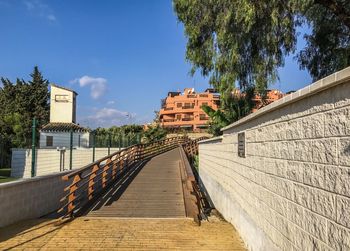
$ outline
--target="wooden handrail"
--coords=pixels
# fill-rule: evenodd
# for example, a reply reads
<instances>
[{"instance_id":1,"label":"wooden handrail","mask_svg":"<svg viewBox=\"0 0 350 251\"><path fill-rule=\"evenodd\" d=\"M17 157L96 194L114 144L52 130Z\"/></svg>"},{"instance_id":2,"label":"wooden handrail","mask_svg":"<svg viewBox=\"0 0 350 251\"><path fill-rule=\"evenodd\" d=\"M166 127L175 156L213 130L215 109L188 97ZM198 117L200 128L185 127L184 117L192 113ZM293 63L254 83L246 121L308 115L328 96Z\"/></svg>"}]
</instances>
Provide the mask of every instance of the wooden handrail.
<instances>
[{"instance_id":1,"label":"wooden handrail","mask_svg":"<svg viewBox=\"0 0 350 251\"><path fill-rule=\"evenodd\" d=\"M64 204L57 212L62 213L62 218L68 217L72 217L95 199L97 195L109 186L113 182L121 177L124 172L131 168L136 164L147 159L164 152L175 148L183 144L190 142L189 138L185 137L174 137L152 142L145 144L140 144L134 145L111 154L83 167L73 171L61 178L64 180L72 182L64 189L66 193L60 201Z\"/></svg>"},{"instance_id":2,"label":"wooden handrail","mask_svg":"<svg viewBox=\"0 0 350 251\"><path fill-rule=\"evenodd\" d=\"M184 197L186 209L186 213L188 217L192 217L197 224L200 225L201 216L200 214L204 209L202 201L202 194L198 185L196 178L194 174L193 164L194 156L198 154L198 141L203 140L208 138L206 137L202 137L194 140L188 141L181 145L180 150L181 159L180 166L182 168L184 192Z\"/></svg>"},{"instance_id":3,"label":"wooden handrail","mask_svg":"<svg viewBox=\"0 0 350 251\"><path fill-rule=\"evenodd\" d=\"M195 177L192 171L191 167L184 150L184 146L180 147L180 152L181 160L179 164L180 164L180 168L182 180L183 192L185 207L186 212L186 216L195 219L193 220L199 224L200 224L200 209L197 202L197 196L195 196L195 190L194 190L192 182L195 182Z\"/></svg>"}]
</instances>

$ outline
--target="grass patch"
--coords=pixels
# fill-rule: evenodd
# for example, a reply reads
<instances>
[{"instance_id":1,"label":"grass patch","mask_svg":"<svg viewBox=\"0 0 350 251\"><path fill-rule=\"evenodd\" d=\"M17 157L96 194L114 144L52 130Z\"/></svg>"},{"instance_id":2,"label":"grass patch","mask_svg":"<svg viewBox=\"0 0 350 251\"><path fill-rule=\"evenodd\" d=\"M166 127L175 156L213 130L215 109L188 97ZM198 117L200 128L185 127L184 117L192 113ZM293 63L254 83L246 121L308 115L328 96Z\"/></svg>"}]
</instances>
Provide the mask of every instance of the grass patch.
<instances>
[{"instance_id":1,"label":"grass patch","mask_svg":"<svg viewBox=\"0 0 350 251\"><path fill-rule=\"evenodd\" d=\"M11 169L9 168L0 168L0 183L3 183L13 181L17 179L17 178L10 177L11 173Z\"/></svg>"},{"instance_id":2,"label":"grass patch","mask_svg":"<svg viewBox=\"0 0 350 251\"><path fill-rule=\"evenodd\" d=\"M8 177L0 176L0 184L3 183L13 181L17 179L18 178Z\"/></svg>"}]
</instances>

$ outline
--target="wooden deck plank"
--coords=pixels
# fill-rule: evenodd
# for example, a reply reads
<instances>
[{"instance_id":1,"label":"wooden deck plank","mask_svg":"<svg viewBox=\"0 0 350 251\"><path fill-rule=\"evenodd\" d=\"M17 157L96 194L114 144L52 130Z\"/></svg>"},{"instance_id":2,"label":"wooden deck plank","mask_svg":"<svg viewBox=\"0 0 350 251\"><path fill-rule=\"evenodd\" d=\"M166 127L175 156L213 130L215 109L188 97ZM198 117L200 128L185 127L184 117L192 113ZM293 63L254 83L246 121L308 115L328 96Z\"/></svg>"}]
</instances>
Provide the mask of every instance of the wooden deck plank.
<instances>
[{"instance_id":1,"label":"wooden deck plank","mask_svg":"<svg viewBox=\"0 0 350 251\"><path fill-rule=\"evenodd\" d=\"M179 166L180 156L179 149L174 149L153 158L137 171L137 175L127 184L125 191L118 191L122 190L120 185L114 187L108 193L108 198L104 197L103 201L97 201L86 216L99 217L124 217L147 218L181 218L186 216L184 203L183 192L181 182L181 175Z\"/></svg>"}]
</instances>

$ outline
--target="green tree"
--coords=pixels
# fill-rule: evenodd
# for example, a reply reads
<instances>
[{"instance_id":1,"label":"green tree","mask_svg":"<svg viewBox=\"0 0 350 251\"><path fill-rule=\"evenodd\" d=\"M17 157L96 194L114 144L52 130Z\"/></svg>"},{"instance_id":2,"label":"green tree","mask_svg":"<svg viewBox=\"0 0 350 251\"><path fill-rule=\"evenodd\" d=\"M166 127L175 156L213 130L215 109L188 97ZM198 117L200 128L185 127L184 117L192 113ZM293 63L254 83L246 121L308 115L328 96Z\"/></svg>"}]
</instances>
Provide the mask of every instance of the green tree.
<instances>
[{"instance_id":1,"label":"green tree","mask_svg":"<svg viewBox=\"0 0 350 251\"><path fill-rule=\"evenodd\" d=\"M345 0L341 1L327 0L319 0L304 10L303 13L307 22L311 26L312 30L311 34L304 36L307 42L307 46L299 52L297 56L298 61L302 69L307 69L315 81L333 73L350 65L350 1Z\"/></svg>"},{"instance_id":2,"label":"green tree","mask_svg":"<svg viewBox=\"0 0 350 251\"><path fill-rule=\"evenodd\" d=\"M109 143L109 140L111 140L111 145L114 146L119 146L119 142L120 143L124 146L138 143L138 139L141 139L143 130L143 128L141 125L137 125L133 124L134 125L124 125L119 127L115 126L113 126L109 128L104 128L98 127L100 128L95 129L94 133L96 134L96 146L99 147L107 147Z\"/></svg>"},{"instance_id":3,"label":"green tree","mask_svg":"<svg viewBox=\"0 0 350 251\"><path fill-rule=\"evenodd\" d=\"M167 132L167 131L158 124L154 126L149 126L147 130L145 131L144 132L144 137L146 142L149 142L161 140L166 138Z\"/></svg>"},{"instance_id":4,"label":"green tree","mask_svg":"<svg viewBox=\"0 0 350 251\"><path fill-rule=\"evenodd\" d=\"M6 124L9 130L8 129L6 137L9 139L13 146L18 147L26 147L26 143L27 143L26 139L25 128L23 128L23 117L18 113L14 113L12 114L8 114L4 116L3 120Z\"/></svg>"},{"instance_id":5,"label":"green tree","mask_svg":"<svg viewBox=\"0 0 350 251\"><path fill-rule=\"evenodd\" d=\"M30 76L33 78L27 83L29 84L28 88L31 94L29 97L29 101L31 105L29 108L30 113L32 117L36 117L39 121L39 126L47 124L49 121L49 109L50 111L49 102L49 94L48 89L49 81L43 77L42 73L39 70L37 66L35 66L32 74Z\"/></svg>"},{"instance_id":6,"label":"green tree","mask_svg":"<svg viewBox=\"0 0 350 251\"><path fill-rule=\"evenodd\" d=\"M188 39L187 44L186 57L192 64L192 74L198 70L205 76L210 76L210 83L222 93L226 92L238 83L242 91L249 86L255 86L258 92L263 92L267 87L269 83L273 83L278 78L277 69L284 65L285 56L296 51L297 34L296 29L301 25L309 24L312 29L311 34L304 36L307 40L307 45L297 56L301 68L306 68L315 80L350 65L350 1L344 0L258 0L173 0L174 8L179 21L183 23L185 28L185 33Z\"/></svg>"},{"instance_id":7,"label":"green tree","mask_svg":"<svg viewBox=\"0 0 350 251\"><path fill-rule=\"evenodd\" d=\"M215 110L209 106L206 105L201 107L205 113L209 116L210 120L209 121L209 128L208 132L216 136L221 135L221 129L226 126L236 121L252 112L254 105L253 99L255 95L255 91L254 88L250 87L241 94L236 94L232 91L227 92L222 95L226 95L222 100L220 108L217 110Z\"/></svg>"},{"instance_id":8,"label":"green tree","mask_svg":"<svg viewBox=\"0 0 350 251\"><path fill-rule=\"evenodd\" d=\"M32 78L28 83L22 79L17 79L15 84L10 81L9 79L1 78L2 86L0 89L0 114L0 133L6 141L11 143L8 147L23 147L31 145L32 120L35 116L42 125L48 122L49 114L49 103L48 80L44 79L37 67L34 67L33 73L31 75Z\"/></svg>"}]
</instances>

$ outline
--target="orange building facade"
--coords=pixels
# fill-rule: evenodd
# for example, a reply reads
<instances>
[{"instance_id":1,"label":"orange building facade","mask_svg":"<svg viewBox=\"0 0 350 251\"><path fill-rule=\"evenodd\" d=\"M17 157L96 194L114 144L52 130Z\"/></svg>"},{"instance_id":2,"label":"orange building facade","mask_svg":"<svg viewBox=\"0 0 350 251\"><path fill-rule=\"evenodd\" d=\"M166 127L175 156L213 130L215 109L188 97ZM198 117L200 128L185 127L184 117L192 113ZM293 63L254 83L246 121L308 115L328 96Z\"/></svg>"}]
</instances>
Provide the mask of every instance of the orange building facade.
<instances>
[{"instance_id":1,"label":"orange building facade","mask_svg":"<svg viewBox=\"0 0 350 251\"><path fill-rule=\"evenodd\" d=\"M264 100L262 100L261 96L258 94L257 93L253 99L254 104L255 102L255 106L252 111L253 112L254 112L263 107L285 96L281 91L277 90L267 90L266 96Z\"/></svg>"},{"instance_id":2,"label":"orange building facade","mask_svg":"<svg viewBox=\"0 0 350 251\"><path fill-rule=\"evenodd\" d=\"M161 126L168 129L183 129L195 132L201 132L207 128L209 118L201 108L202 105L207 105L211 107L215 110L219 109L220 99L220 95L216 93L215 89L209 88L202 93L196 93L193 88L185 88L183 93L179 92L169 92L167 97L162 100L162 107L159 113L159 117ZM258 93L253 99L254 105L253 112L283 97L285 95L278 90L268 90L264 101ZM237 88L231 95L241 95L240 91Z\"/></svg>"},{"instance_id":3,"label":"orange building facade","mask_svg":"<svg viewBox=\"0 0 350 251\"><path fill-rule=\"evenodd\" d=\"M211 107L216 110L218 109L220 101L220 95L216 93L214 89L208 88L202 93L196 93L193 88L185 88L183 93L179 92L169 92L166 98L162 100L162 107L159 113L160 123L162 127L175 130L180 129L188 130L189 131L200 132L204 130L208 127L208 123L209 118L201 108L202 105L207 105Z\"/></svg>"}]
</instances>

